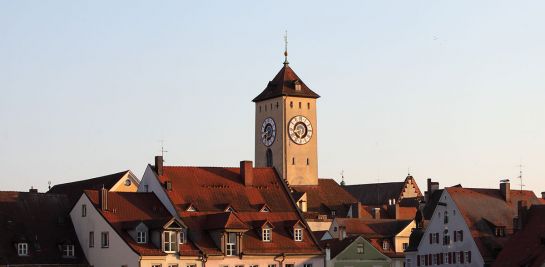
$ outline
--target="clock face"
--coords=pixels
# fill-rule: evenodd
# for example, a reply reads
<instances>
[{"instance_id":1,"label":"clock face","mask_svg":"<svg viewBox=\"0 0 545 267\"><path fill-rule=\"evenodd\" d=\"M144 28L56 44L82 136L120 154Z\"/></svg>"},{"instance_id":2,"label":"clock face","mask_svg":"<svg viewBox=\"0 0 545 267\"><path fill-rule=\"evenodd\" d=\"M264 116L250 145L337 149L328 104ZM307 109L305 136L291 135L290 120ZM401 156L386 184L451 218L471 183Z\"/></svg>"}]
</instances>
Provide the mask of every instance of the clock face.
<instances>
[{"instance_id":1,"label":"clock face","mask_svg":"<svg viewBox=\"0 0 545 267\"><path fill-rule=\"evenodd\" d=\"M275 123L273 119L269 117L264 120L261 129L261 137L262 143L266 146L270 146L274 143L276 136L276 128Z\"/></svg>"},{"instance_id":2,"label":"clock face","mask_svg":"<svg viewBox=\"0 0 545 267\"><path fill-rule=\"evenodd\" d=\"M288 130L289 135L292 141L297 144L302 145L307 143L311 139L313 132L312 126L309 120L303 116L299 115L292 118L289 123Z\"/></svg>"}]
</instances>

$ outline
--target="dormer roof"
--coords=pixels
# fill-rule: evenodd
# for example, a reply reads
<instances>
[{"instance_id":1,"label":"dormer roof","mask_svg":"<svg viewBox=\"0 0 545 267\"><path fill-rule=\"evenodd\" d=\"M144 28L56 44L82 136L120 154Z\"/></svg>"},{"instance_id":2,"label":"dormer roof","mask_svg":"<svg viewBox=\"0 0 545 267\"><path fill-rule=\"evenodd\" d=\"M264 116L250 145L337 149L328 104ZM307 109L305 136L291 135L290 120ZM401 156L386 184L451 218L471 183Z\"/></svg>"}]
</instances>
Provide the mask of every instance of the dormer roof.
<instances>
[{"instance_id":1,"label":"dormer roof","mask_svg":"<svg viewBox=\"0 0 545 267\"><path fill-rule=\"evenodd\" d=\"M282 68L274 78L268 83L266 88L256 97L251 101L257 102L281 96L291 96L309 98L319 98L320 96L311 90L295 73L288 64L284 64ZM301 87L296 90L296 84Z\"/></svg>"}]
</instances>

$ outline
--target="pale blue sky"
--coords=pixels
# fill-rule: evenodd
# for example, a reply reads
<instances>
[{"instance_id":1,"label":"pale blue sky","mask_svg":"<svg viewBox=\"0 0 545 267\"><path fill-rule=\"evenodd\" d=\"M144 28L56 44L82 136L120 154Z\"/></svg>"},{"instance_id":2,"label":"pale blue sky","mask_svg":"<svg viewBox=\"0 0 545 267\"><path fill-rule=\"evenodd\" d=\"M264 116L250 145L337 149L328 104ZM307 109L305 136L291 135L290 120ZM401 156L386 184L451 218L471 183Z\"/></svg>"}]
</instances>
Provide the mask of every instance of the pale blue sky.
<instances>
[{"instance_id":1,"label":"pale blue sky","mask_svg":"<svg viewBox=\"0 0 545 267\"><path fill-rule=\"evenodd\" d=\"M517 177L519 162L524 165L525 185L537 193L545 189L545 1L363 1L275 1L270 4L259 1L16 1L0 0L0 190L27 190L31 185L45 191L48 179L56 183L98 176L128 169L140 176L146 166L160 150L160 140L164 138L167 149L166 164L208 166L237 166L240 160L253 159L253 99L282 66L283 32L289 30L290 65L312 89L321 95L318 106L319 176L338 178L343 168L348 183L399 181L405 177L409 167L423 190L428 177L438 180L441 186L459 184L468 187L497 187L500 179Z\"/></svg>"}]
</instances>

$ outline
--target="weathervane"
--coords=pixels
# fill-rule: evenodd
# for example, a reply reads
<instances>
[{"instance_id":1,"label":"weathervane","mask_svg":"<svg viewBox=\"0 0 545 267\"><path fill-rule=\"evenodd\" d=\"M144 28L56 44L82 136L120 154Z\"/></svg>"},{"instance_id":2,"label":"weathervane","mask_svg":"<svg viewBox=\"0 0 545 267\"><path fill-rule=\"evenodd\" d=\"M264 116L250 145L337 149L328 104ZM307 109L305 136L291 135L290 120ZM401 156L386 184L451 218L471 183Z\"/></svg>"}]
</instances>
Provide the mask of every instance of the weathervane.
<instances>
[{"instance_id":1,"label":"weathervane","mask_svg":"<svg viewBox=\"0 0 545 267\"><path fill-rule=\"evenodd\" d=\"M289 63L287 58L288 56L288 40L287 29L285 32L284 38L285 46L284 57L285 55L285 60L283 64L286 65L290 64Z\"/></svg>"},{"instance_id":2,"label":"weathervane","mask_svg":"<svg viewBox=\"0 0 545 267\"><path fill-rule=\"evenodd\" d=\"M345 186L344 175L344 170L341 170L341 174L340 172L341 176L341 184L340 182L341 186Z\"/></svg>"}]
</instances>

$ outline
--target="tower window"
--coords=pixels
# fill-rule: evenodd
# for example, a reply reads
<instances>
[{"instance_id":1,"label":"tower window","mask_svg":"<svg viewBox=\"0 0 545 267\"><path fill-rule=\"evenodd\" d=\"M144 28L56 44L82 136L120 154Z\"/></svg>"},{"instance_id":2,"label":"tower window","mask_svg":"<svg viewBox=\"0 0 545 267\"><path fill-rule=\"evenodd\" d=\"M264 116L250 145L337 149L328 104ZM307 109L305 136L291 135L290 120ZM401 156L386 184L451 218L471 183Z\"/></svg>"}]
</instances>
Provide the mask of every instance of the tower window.
<instances>
[{"instance_id":1,"label":"tower window","mask_svg":"<svg viewBox=\"0 0 545 267\"><path fill-rule=\"evenodd\" d=\"M264 108L266 112L267 110L267 105L264 105Z\"/></svg>"},{"instance_id":2,"label":"tower window","mask_svg":"<svg viewBox=\"0 0 545 267\"><path fill-rule=\"evenodd\" d=\"M266 166L268 167L272 167L273 165L273 156L272 151L271 149L267 149L266 154Z\"/></svg>"},{"instance_id":3,"label":"tower window","mask_svg":"<svg viewBox=\"0 0 545 267\"><path fill-rule=\"evenodd\" d=\"M299 109L301 109L302 105L301 101L300 103L299 101Z\"/></svg>"},{"instance_id":4,"label":"tower window","mask_svg":"<svg viewBox=\"0 0 545 267\"><path fill-rule=\"evenodd\" d=\"M306 164L309 165L309 158L306 159Z\"/></svg>"},{"instance_id":5,"label":"tower window","mask_svg":"<svg viewBox=\"0 0 545 267\"><path fill-rule=\"evenodd\" d=\"M307 103L307 109L310 109L310 103Z\"/></svg>"},{"instance_id":6,"label":"tower window","mask_svg":"<svg viewBox=\"0 0 545 267\"><path fill-rule=\"evenodd\" d=\"M273 104L271 102L270 107L271 111L273 108Z\"/></svg>"},{"instance_id":7,"label":"tower window","mask_svg":"<svg viewBox=\"0 0 545 267\"><path fill-rule=\"evenodd\" d=\"M292 165L295 165L295 158L293 156L292 161Z\"/></svg>"},{"instance_id":8,"label":"tower window","mask_svg":"<svg viewBox=\"0 0 545 267\"><path fill-rule=\"evenodd\" d=\"M293 108L293 101L290 101L290 108Z\"/></svg>"},{"instance_id":9,"label":"tower window","mask_svg":"<svg viewBox=\"0 0 545 267\"><path fill-rule=\"evenodd\" d=\"M259 112L261 112L262 108L263 107L259 106Z\"/></svg>"},{"instance_id":10,"label":"tower window","mask_svg":"<svg viewBox=\"0 0 545 267\"><path fill-rule=\"evenodd\" d=\"M278 110L279 105L278 101L277 103L276 101L276 107Z\"/></svg>"}]
</instances>

